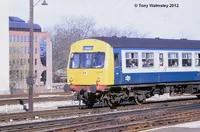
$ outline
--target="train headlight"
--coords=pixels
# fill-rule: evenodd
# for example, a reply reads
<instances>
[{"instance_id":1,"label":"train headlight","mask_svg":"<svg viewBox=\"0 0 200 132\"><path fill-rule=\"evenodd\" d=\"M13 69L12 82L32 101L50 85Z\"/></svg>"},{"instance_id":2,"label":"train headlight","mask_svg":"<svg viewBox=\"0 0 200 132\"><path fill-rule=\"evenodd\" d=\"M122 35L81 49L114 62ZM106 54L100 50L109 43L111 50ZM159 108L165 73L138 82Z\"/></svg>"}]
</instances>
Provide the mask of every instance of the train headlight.
<instances>
[{"instance_id":1,"label":"train headlight","mask_svg":"<svg viewBox=\"0 0 200 132\"><path fill-rule=\"evenodd\" d=\"M100 81L100 77L98 77L96 82L97 86Z\"/></svg>"},{"instance_id":2,"label":"train headlight","mask_svg":"<svg viewBox=\"0 0 200 132\"><path fill-rule=\"evenodd\" d=\"M70 77L69 81L72 85L73 78L72 80L72 77Z\"/></svg>"}]
</instances>

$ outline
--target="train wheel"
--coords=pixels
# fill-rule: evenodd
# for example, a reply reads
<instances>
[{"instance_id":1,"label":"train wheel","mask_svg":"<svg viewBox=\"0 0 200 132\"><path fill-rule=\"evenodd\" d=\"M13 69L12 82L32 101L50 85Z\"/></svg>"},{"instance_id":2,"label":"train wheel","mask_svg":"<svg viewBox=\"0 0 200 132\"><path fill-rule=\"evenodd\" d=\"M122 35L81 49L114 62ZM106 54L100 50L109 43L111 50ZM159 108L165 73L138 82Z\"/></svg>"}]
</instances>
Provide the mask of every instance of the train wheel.
<instances>
[{"instance_id":1,"label":"train wheel","mask_svg":"<svg viewBox=\"0 0 200 132\"><path fill-rule=\"evenodd\" d=\"M92 108L94 104L93 102L89 102L85 103L88 108Z\"/></svg>"},{"instance_id":2,"label":"train wheel","mask_svg":"<svg viewBox=\"0 0 200 132\"><path fill-rule=\"evenodd\" d=\"M117 109L115 108L119 105L118 104L117 102L114 102L110 100L106 100L107 105L112 109Z\"/></svg>"},{"instance_id":3,"label":"train wheel","mask_svg":"<svg viewBox=\"0 0 200 132\"><path fill-rule=\"evenodd\" d=\"M144 101L145 99L139 96L135 96L133 101L135 101L133 102L137 105L141 105Z\"/></svg>"}]
</instances>

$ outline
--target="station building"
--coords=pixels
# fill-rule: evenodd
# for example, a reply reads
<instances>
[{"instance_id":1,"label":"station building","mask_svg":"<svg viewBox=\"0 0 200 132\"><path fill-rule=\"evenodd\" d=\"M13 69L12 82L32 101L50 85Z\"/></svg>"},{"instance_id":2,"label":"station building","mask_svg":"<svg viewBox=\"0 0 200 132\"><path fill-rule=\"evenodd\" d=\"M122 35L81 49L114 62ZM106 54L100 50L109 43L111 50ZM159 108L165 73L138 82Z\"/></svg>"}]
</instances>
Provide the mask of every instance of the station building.
<instances>
[{"instance_id":1,"label":"station building","mask_svg":"<svg viewBox=\"0 0 200 132\"><path fill-rule=\"evenodd\" d=\"M26 22L20 18L12 16L9 16L9 67L10 65L9 74L9 82L11 93L27 93L28 91L28 86L26 82L26 78L28 77L29 71L29 56L30 50L29 45L30 37L29 30L30 32L30 27L28 22ZM36 24L34 24L34 57L33 68L34 66L34 73L35 81L34 92L43 92L52 88L52 45L51 40L50 33L46 32L42 32L40 25Z\"/></svg>"}]
</instances>

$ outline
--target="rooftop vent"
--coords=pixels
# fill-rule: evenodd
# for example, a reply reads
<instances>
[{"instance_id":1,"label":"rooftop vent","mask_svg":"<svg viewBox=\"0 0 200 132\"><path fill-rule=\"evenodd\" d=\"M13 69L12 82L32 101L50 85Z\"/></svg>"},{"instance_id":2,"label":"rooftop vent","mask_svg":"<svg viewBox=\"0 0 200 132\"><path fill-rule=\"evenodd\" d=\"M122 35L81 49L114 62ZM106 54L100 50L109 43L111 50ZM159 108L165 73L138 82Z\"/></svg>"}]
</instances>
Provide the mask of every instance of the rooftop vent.
<instances>
[{"instance_id":1,"label":"rooftop vent","mask_svg":"<svg viewBox=\"0 0 200 132\"><path fill-rule=\"evenodd\" d=\"M116 38L118 36L113 36L111 37Z\"/></svg>"},{"instance_id":2,"label":"rooftop vent","mask_svg":"<svg viewBox=\"0 0 200 132\"><path fill-rule=\"evenodd\" d=\"M181 38L181 40L187 40L187 38Z\"/></svg>"},{"instance_id":3,"label":"rooftop vent","mask_svg":"<svg viewBox=\"0 0 200 132\"><path fill-rule=\"evenodd\" d=\"M127 36L122 36L122 38L127 38Z\"/></svg>"}]
</instances>

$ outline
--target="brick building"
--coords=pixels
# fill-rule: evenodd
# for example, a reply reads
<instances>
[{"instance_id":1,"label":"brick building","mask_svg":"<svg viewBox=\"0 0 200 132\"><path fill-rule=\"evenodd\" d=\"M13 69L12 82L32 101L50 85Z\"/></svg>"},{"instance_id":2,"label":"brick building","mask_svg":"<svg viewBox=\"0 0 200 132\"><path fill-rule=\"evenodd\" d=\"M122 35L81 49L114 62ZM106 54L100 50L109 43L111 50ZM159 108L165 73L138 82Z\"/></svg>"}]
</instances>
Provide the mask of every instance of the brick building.
<instances>
[{"instance_id":1,"label":"brick building","mask_svg":"<svg viewBox=\"0 0 200 132\"><path fill-rule=\"evenodd\" d=\"M28 87L26 83L26 79L28 75L29 71L29 50L30 52L29 43L30 38L29 34L30 26L29 28L29 23L27 23L23 20L17 17L10 16L9 19L9 60L10 72L9 70L10 76L10 85L11 91L16 90L14 91L27 92ZM51 89L52 85L52 45L50 37L50 34L47 32L42 32L41 28L38 24L34 24L34 63L33 61L34 69L34 76L36 81L35 82L34 92L43 92L44 90Z\"/></svg>"}]
</instances>

